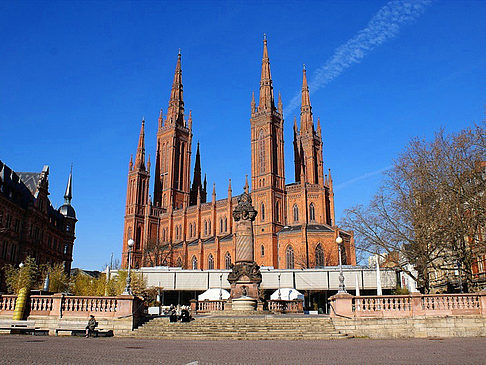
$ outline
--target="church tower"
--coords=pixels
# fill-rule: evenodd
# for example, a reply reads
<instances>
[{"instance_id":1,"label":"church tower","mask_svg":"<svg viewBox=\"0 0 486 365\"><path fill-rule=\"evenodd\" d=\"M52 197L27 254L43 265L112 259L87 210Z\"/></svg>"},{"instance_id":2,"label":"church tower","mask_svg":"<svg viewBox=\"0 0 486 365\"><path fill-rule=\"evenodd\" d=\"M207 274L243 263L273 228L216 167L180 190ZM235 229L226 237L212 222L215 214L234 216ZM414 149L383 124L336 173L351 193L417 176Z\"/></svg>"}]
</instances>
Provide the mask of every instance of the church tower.
<instances>
[{"instance_id":1,"label":"church tower","mask_svg":"<svg viewBox=\"0 0 486 365\"><path fill-rule=\"evenodd\" d=\"M148 192L150 175L149 171L150 167L145 165L145 130L144 132L145 120L142 121L136 156L134 165L132 157L130 159L128 177L126 206L123 242L122 263L122 267L127 267L128 243L128 239L132 239L136 242L133 248L133 255L131 256L132 266L136 267L140 266L142 257L144 237L143 238L144 226L144 219L145 209L148 204L149 196Z\"/></svg>"},{"instance_id":2,"label":"church tower","mask_svg":"<svg viewBox=\"0 0 486 365\"><path fill-rule=\"evenodd\" d=\"M275 106L274 97L266 37L264 39L259 99L257 107L253 95L251 105L251 147L252 197L258 216L254 223L255 237L255 257L256 261L265 265L277 267L277 233L285 224L286 219L284 215L285 210L285 177L282 102L279 94L278 108Z\"/></svg>"},{"instance_id":3,"label":"church tower","mask_svg":"<svg viewBox=\"0 0 486 365\"><path fill-rule=\"evenodd\" d=\"M324 186L324 179L322 153L322 140L320 122L318 122L317 133L314 127L313 117L306 74L306 70L304 65L303 72L302 97L300 119L300 132L298 131L296 123L294 121L294 150L295 178L296 182L300 182L302 178L301 173L302 169L305 176L305 182L311 184L319 184L320 187Z\"/></svg>"},{"instance_id":4,"label":"church tower","mask_svg":"<svg viewBox=\"0 0 486 365\"><path fill-rule=\"evenodd\" d=\"M154 206L162 207L167 210L178 209L189 204L190 190L190 164L192 133L192 116L190 112L187 122L184 118L184 107L181 62L181 55L179 51L175 72L166 118L164 122L162 112L160 113L157 137L156 172L154 188Z\"/></svg>"},{"instance_id":5,"label":"church tower","mask_svg":"<svg viewBox=\"0 0 486 365\"><path fill-rule=\"evenodd\" d=\"M201 203L206 203L207 196L206 185L206 181L203 186L201 178L201 167L200 156L199 141L197 144L197 148L195 161L194 172L192 183L192 186L190 192L190 198L189 205L197 205L197 200L200 189L200 197Z\"/></svg>"}]
</instances>

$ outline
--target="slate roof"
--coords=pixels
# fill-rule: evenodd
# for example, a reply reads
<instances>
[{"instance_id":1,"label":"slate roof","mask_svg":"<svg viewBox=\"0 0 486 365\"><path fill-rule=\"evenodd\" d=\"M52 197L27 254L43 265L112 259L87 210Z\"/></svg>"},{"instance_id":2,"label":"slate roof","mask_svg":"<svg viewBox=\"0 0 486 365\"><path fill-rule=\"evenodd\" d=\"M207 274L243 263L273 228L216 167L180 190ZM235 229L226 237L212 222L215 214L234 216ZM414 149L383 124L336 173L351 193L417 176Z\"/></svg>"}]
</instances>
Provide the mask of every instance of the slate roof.
<instances>
[{"instance_id":1,"label":"slate roof","mask_svg":"<svg viewBox=\"0 0 486 365\"><path fill-rule=\"evenodd\" d=\"M40 179L41 173L31 172L17 172L17 174L25 186L29 189L33 196L36 192L39 179Z\"/></svg>"}]
</instances>

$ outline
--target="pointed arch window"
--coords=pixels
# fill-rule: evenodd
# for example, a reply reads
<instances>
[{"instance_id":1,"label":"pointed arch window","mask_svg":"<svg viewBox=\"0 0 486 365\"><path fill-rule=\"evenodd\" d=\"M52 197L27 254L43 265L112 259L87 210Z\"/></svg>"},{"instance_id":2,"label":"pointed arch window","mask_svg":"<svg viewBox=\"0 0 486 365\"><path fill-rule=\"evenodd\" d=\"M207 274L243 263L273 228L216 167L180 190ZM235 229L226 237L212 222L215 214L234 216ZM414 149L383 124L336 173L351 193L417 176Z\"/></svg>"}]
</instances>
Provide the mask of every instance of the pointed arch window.
<instances>
[{"instance_id":1,"label":"pointed arch window","mask_svg":"<svg viewBox=\"0 0 486 365\"><path fill-rule=\"evenodd\" d=\"M193 228L192 223L190 223L189 228L189 237L192 237L193 235Z\"/></svg>"},{"instance_id":2,"label":"pointed arch window","mask_svg":"<svg viewBox=\"0 0 486 365\"><path fill-rule=\"evenodd\" d=\"M264 245L261 245L261 256L264 257L265 253L265 249Z\"/></svg>"},{"instance_id":3,"label":"pointed arch window","mask_svg":"<svg viewBox=\"0 0 486 365\"><path fill-rule=\"evenodd\" d=\"M208 270L210 270L214 269L214 259L212 254L209 254L208 259Z\"/></svg>"},{"instance_id":4,"label":"pointed arch window","mask_svg":"<svg viewBox=\"0 0 486 365\"><path fill-rule=\"evenodd\" d=\"M263 202L261 204L261 215L260 213L261 221L264 222L265 220L265 206Z\"/></svg>"},{"instance_id":5,"label":"pointed arch window","mask_svg":"<svg viewBox=\"0 0 486 365\"><path fill-rule=\"evenodd\" d=\"M176 267L182 267L183 265L182 260L179 256L178 260L177 258Z\"/></svg>"},{"instance_id":6,"label":"pointed arch window","mask_svg":"<svg viewBox=\"0 0 486 365\"><path fill-rule=\"evenodd\" d=\"M293 207L293 220L294 222L298 222L299 220L299 215L298 208L297 204L294 204Z\"/></svg>"},{"instance_id":7,"label":"pointed arch window","mask_svg":"<svg viewBox=\"0 0 486 365\"><path fill-rule=\"evenodd\" d=\"M260 130L258 138L258 154L259 164L258 162L260 173L264 173L265 171L265 147L264 134L263 130Z\"/></svg>"},{"instance_id":8,"label":"pointed arch window","mask_svg":"<svg viewBox=\"0 0 486 365\"><path fill-rule=\"evenodd\" d=\"M220 232L221 234L224 230L223 231L224 226L223 222L223 218L220 218Z\"/></svg>"},{"instance_id":9,"label":"pointed arch window","mask_svg":"<svg viewBox=\"0 0 486 365\"><path fill-rule=\"evenodd\" d=\"M231 256L229 252L226 252L225 257L225 269L231 269L232 262L231 261Z\"/></svg>"},{"instance_id":10,"label":"pointed arch window","mask_svg":"<svg viewBox=\"0 0 486 365\"><path fill-rule=\"evenodd\" d=\"M315 266L318 267L323 267L325 266L324 251L321 244L320 243L316 246L315 251Z\"/></svg>"},{"instance_id":11,"label":"pointed arch window","mask_svg":"<svg viewBox=\"0 0 486 365\"><path fill-rule=\"evenodd\" d=\"M227 232L227 217L225 217L224 220L224 232Z\"/></svg>"},{"instance_id":12,"label":"pointed arch window","mask_svg":"<svg viewBox=\"0 0 486 365\"><path fill-rule=\"evenodd\" d=\"M312 202L309 206L309 217L310 221L315 221L315 207L313 203Z\"/></svg>"},{"instance_id":13,"label":"pointed arch window","mask_svg":"<svg viewBox=\"0 0 486 365\"><path fill-rule=\"evenodd\" d=\"M212 234L211 227L211 220L209 220L208 223L208 234L211 235Z\"/></svg>"},{"instance_id":14,"label":"pointed arch window","mask_svg":"<svg viewBox=\"0 0 486 365\"><path fill-rule=\"evenodd\" d=\"M280 220L279 208L280 208L278 199L275 203L275 218L278 223Z\"/></svg>"},{"instance_id":15,"label":"pointed arch window","mask_svg":"<svg viewBox=\"0 0 486 365\"><path fill-rule=\"evenodd\" d=\"M292 247L292 246L289 245L286 250L286 269L294 269L294 251Z\"/></svg>"},{"instance_id":16,"label":"pointed arch window","mask_svg":"<svg viewBox=\"0 0 486 365\"><path fill-rule=\"evenodd\" d=\"M194 270L198 269L198 264L196 256L193 256L192 259L192 269Z\"/></svg>"},{"instance_id":17,"label":"pointed arch window","mask_svg":"<svg viewBox=\"0 0 486 365\"><path fill-rule=\"evenodd\" d=\"M205 219L204 224L204 234L205 236L208 235L208 223Z\"/></svg>"}]
</instances>

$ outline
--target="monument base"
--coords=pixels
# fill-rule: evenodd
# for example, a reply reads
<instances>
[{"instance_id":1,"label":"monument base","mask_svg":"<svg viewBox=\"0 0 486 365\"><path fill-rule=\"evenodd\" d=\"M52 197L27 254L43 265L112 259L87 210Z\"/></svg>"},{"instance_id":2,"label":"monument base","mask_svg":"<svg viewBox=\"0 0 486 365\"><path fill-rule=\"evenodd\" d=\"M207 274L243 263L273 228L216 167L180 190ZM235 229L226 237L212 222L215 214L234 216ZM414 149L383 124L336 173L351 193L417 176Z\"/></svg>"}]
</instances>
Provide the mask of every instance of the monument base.
<instances>
[{"instance_id":1,"label":"monument base","mask_svg":"<svg viewBox=\"0 0 486 365\"><path fill-rule=\"evenodd\" d=\"M235 311L254 311L256 308L257 304L257 300L253 298L245 296L241 296L243 297L237 298L232 300L232 310Z\"/></svg>"}]
</instances>

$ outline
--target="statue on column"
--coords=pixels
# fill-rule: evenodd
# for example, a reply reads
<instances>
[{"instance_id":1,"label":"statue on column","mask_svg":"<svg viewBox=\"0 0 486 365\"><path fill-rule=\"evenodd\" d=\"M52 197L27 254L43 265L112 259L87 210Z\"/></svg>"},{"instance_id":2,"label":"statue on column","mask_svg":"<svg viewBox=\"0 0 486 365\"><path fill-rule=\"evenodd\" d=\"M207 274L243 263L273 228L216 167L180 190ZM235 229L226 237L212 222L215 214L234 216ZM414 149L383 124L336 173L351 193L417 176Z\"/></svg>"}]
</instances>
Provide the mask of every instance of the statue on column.
<instances>
[{"instance_id":1,"label":"statue on column","mask_svg":"<svg viewBox=\"0 0 486 365\"><path fill-rule=\"evenodd\" d=\"M262 276L259 267L254 260L254 242L252 222L256 219L257 213L252 204L252 200L249 191L248 182L246 177L244 192L238 198L238 203L233 212L233 216L236 223L236 246L235 263L232 268L232 272L228 275L228 280L231 284L231 292L230 299L233 310L254 310L259 300L259 286L262 280Z\"/></svg>"}]
</instances>

